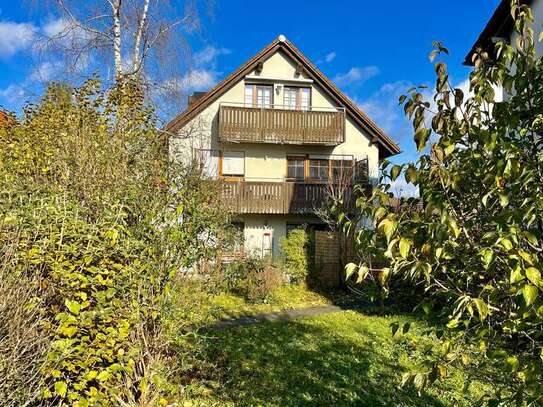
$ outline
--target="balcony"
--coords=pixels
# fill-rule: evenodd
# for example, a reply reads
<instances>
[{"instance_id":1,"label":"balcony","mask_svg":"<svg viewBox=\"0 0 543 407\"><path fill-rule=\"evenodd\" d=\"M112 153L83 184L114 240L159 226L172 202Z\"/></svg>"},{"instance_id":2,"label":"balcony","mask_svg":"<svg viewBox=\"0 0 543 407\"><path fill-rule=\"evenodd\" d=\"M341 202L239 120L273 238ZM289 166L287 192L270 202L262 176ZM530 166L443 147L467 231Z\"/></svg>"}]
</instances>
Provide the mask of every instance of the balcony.
<instances>
[{"instance_id":1,"label":"balcony","mask_svg":"<svg viewBox=\"0 0 543 407\"><path fill-rule=\"evenodd\" d=\"M347 206L354 204L355 195L353 185L354 183L369 188L367 158L356 163L354 176L352 180L335 183L331 182L326 183L292 182L273 180L267 181L249 181L245 180L235 181L224 181L222 185L221 200L226 209L233 213L242 214L309 214L314 213L323 207L330 196L342 197Z\"/></svg>"},{"instance_id":2,"label":"balcony","mask_svg":"<svg viewBox=\"0 0 543 407\"><path fill-rule=\"evenodd\" d=\"M345 126L345 111L337 109L317 108L313 107L309 110L296 110L281 108L277 106L270 108L263 108L239 106L228 104L221 104L219 112L219 140L223 142L240 143L261 143L333 146L341 144L344 140Z\"/></svg>"}]
</instances>

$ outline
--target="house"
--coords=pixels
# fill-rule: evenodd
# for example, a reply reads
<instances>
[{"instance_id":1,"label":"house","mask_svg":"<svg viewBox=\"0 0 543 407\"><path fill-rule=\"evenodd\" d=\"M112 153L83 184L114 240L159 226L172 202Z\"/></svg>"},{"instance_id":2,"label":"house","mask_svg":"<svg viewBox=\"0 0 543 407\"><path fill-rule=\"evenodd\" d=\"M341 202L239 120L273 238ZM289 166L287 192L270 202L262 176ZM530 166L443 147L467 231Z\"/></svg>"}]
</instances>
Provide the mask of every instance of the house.
<instances>
[{"instance_id":1,"label":"house","mask_svg":"<svg viewBox=\"0 0 543 407\"><path fill-rule=\"evenodd\" d=\"M186 162L196 159L207 176L222 179L221 202L236 215L236 224L243 232L245 251L261 256L280 255L280 240L291 229L303 224L316 228L324 228L322 221L315 213L325 200L330 190L341 178L349 183L356 177L366 180L377 177L379 161L400 152L398 145L390 138L289 41L281 35L209 91L191 95L187 109L168 123L165 129L170 135L170 155Z\"/></svg>"},{"instance_id":2,"label":"house","mask_svg":"<svg viewBox=\"0 0 543 407\"><path fill-rule=\"evenodd\" d=\"M514 26L514 21L511 15L511 0L501 0L495 11L466 56L464 61L464 65L473 66L473 57L478 49L485 51L492 55L495 49L495 43L499 40L505 39L509 43L514 43L515 39ZM543 0L520 0L519 3L530 7L534 18L534 37L536 40L536 49L539 55L543 55L543 43L537 41L543 28Z\"/></svg>"}]
</instances>

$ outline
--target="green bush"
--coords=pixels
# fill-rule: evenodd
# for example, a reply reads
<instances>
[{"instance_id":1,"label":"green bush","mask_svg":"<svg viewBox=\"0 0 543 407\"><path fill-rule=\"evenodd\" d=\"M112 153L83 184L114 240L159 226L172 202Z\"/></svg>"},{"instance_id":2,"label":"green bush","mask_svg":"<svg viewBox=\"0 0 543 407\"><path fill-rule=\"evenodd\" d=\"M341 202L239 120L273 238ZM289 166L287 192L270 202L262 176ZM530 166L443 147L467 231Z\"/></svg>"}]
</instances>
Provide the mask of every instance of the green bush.
<instances>
[{"instance_id":1,"label":"green bush","mask_svg":"<svg viewBox=\"0 0 543 407\"><path fill-rule=\"evenodd\" d=\"M232 293L240 296L251 302L262 302L267 300L274 291L282 285L283 281L283 277L280 271L265 260L255 257L250 257L242 259L237 259L225 266L223 273L223 280L225 288Z\"/></svg>"},{"instance_id":2,"label":"green bush","mask_svg":"<svg viewBox=\"0 0 543 407\"><path fill-rule=\"evenodd\" d=\"M285 237L281 241L281 248L284 254L283 265L285 274L290 277L290 281L294 283L300 283L305 281L309 273L309 262L308 258L307 247L309 240L308 233L302 229L297 229L292 231Z\"/></svg>"},{"instance_id":3,"label":"green bush","mask_svg":"<svg viewBox=\"0 0 543 407\"><path fill-rule=\"evenodd\" d=\"M537 52L533 18L530 8L514 0L511 9L513 18L513 43L497 40L494 53L476 50L473 61L475 66L469 77L469 93L452 87L446 65L441 59L435 62L436 81L431 100L427 99L425 90L413 88L399 99L412 123L415 142L421 154L417 162L398 165L383 164L381 182L367 198L357 200L358 217L349 212L349 221L342 226L344 231L353 231L361 263L347 265L347 275L356 275L357 283L365 283L376 277L385 292L391 287L390 281L407 280L417 287L422 296L419 307L434 320L428 334L443 339L445 345L423 350L427 357L424 366L403 375L402 386L413 386L419 391L448 376L451 369L473 365L471 379L479 377L489 380L483 365L491 365L495 373L492 389L480 402L493 406L528 406L543 405L543 281L541 277L543 265L543 57ZM421 199L402 199L399 205L391 205L391 186L400 176L420 189ZM367 259L376 254L386 257L389 265L374 277ZM435 43L432 58L441 58L449 52L439 43ZM366 229L358 227L365 220L372 220L374 228ZM503 89L506 98L495 98L495 89ZM409 324L403 324L402 332L409 330Z\"/></svg>"},{"instance_id":4,"label":"green bush","mask_svg":"<svg viewBox=\"0 0 543 407\"><path fill-rule=\"evenodd\" d=\"M20 301L1 307L13 319L0 318L0 336L18 329L27 334L23 342L25 352L16 358L21 342L14 339L3 341L0 347L0 374L9 380L0 380L0 396L10 404L116 405L121 401L145 404L149 392L167 393L153 385L157 367L153 365L169 339L161 337L161 310L173 275L183 267L189 267L205 257L212 257L215 247L209 244L228 221L216 204L216 191L211 183L204 185L193 170L167 162L166 139L157 129L154 113L143 105L141 92L131 83L104 92L97 80L90 80L78 90L53 85L39 104L27 107L22 123L0 129L0 291L7 298L20 297ZM8 280L7 276L25 285L19 287ZM35 359L26 357L33 351Z\"/></svg>"}]
</instances>

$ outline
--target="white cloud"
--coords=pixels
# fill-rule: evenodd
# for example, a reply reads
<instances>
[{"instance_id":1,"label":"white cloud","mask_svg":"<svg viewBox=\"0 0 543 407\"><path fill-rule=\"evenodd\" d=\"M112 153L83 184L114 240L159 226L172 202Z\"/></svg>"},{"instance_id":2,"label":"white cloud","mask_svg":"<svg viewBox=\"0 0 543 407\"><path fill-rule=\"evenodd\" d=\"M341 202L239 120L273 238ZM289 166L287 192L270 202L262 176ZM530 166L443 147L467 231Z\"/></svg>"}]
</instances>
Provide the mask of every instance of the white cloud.
<instances>
[{"instance_id":1,"label":"white cloud","mask_svg":"<svg viewBox=\"0 0 543 407\"><path fill-rule=\"evenodd\" d=\"M219 48L212 46L208 46L203 49L195 54L193 58L195 65L200 66L210 64L214 65L218 56L227 55L231 53L231 50L224 48Z\"/></svg>"},{"instance_id":2,"label":"white cloud","mask_svg":"<svg viewBox=\"0 0 543 407\"><path fill-rule=\"evenodd\" d=\"M0 90L0 98L5 102L12 105L18 105L24 102L27 96L27 92L25 90L21 85L15 84L11 84L6 88Z\"/></svg>"},{"instance_id":3,"label":"white cloud","mask_svg":"<svg viewBox=\"0 0 543 407\"><path fill-rule=\"evenodd\" d=\"M216 82L216 73L212 71L202 70L193 70L184 76L181 82L184 89L197 90L209 90Z\"/></svg>"},{"instance_id":4,"label":"white cloud","mask_svg":"<svg viewBox=\"0 0 543 407\"><path fill-rule=\"evenodd\" d=\"M33 24L27 23L17 23L9 21L2 21L0 24L0 57L9 58L18 52L29 48L32 44L37 32L37 28Z\"/></svg>"},{"instance_id":5,"label":"white cloud","mask_svg":"<svg viewBox=\"0 0 543 407\"><path fill-rule=\"evenodd\" d=\"M161 83L156 90L159 94L178 94L179 92L187 94L194 91L206 91L213 87L217 81L217 77L216 72L204 70L193 70L180 78L171 78Z\"/></svg>"},{"instance_id":6,"label":"white cloud","mask_svg":"<svg viewBox=\"0 0 543 407\"><path fill-rule=\"evenodd\" d=\"M378 67L374 66L369 66L365 67L353 67L347 72L343 74L339 74L334 78L334 82L340 87L347 86L355 84L361 84L372 78L378 75L379 71Z\"/></svg>"},{"instance_id":7,"label":"white cloud","mask_svg":"<svg viewBox=\"0 0 543 407\"><path fill-rule=\"evenodd\" d=\"M64 66L59 62L45 62L40 64L37 68L32 71L27 80L33 81L40 82L48 82L52 80L60 73Z\"/></svg>"},{"instance_id":8,"label":"white cloud","mask_svg":"<svg viewBox=\"0 0 543 407\"><path fill-rule=\"evenodd\" d=\"M322 59L317 60L316 63L316 64L329 63L333 61L336 57L337 55L335 51L331 51Z\"/></svg>"},{"instance_id":9,"label":"white cloud","mask_svg":"<svg viewBox=\"0 0 543 407\"><path fill-rule=\"evenodd\" d=\"M59 18L60 19L51 20L46 23L42 28L44 35L50 38L58 35L67 29L68 25L67 21L65 19Z\"/></svg>"},{"instance_id":10,"label":"white cloud","mask_svg":"<svg viewBox=\"0 0 543 407\"><path fill-rule=\"evenodd\" d=\"M419 197L419 190L418 186L406 182L402 174L394 181L389 182L391 186L390 191L397 197Z\"/></svg>"}]
</instances>

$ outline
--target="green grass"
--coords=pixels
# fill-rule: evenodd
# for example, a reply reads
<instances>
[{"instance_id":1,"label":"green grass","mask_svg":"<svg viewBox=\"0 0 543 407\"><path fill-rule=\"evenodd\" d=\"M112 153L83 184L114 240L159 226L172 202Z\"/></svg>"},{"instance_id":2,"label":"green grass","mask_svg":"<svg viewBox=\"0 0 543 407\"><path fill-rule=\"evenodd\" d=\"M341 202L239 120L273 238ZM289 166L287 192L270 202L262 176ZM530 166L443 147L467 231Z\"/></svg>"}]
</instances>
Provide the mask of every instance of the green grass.
<instances>
[{"instance_id":1,"label":"green grass","mask_svg":"<svg viewBox=\"0 0 543 407\"><path fill-rule=\"evenodd\" d=\"M264 323L217 332L206 340L205 358L216 366L213 379L200 382L188 389L188 394L192 394L192 401L187 405L284 406L454 406L472 405L485 387L479 383L472 383L466 393L461 390L464 384L463 378L458 372L420 396L411 388L399 389L398 385L402 373L417 366L421 358L410 344L414 341L426 340L419 335L425 324L407 316L379 316L353 311L346 311L310 318L306 318L286 323ZM412 321L411 331L405 337L391 338L389 324L395 321Z\"/></svg>"},{"instance_id":2,"label":"green grass","mask_svg":"<svg viewBox=\"0 0 543 407\"><path fill-rule=\"evenodd\" d=\"M188 325L195 327L201 327L211 324L219 319L233 318L248 315L321 305L330 304L338 300L340 293L320 293L313 291L302 285L285 285L281 287L263 303L250 303L243 298L229 293L213 293L206 290L202 283L189 280L185 280L175 286L171 302L171 315L167 319L177 324Z\"/></svg>"}]
</instances>

